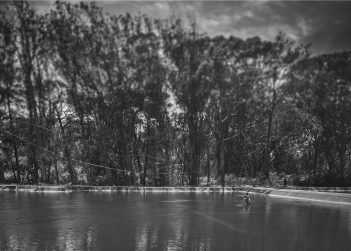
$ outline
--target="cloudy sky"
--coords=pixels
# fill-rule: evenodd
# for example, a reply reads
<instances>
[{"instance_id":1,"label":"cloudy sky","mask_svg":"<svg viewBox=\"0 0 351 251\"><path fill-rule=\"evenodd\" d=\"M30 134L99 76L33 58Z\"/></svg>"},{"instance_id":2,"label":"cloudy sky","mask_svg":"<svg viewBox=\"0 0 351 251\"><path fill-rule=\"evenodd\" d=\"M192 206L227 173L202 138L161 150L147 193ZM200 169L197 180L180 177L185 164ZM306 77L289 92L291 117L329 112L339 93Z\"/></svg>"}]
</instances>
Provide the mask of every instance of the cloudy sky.
<instances>
[{"instance_id":1,"label":"cloudy sky","mask_svg":"<svg viewBox=\"0 0 351 251\"><path fill-rule=\"evenodd\" d=\"M185 18L189 16L196 17L198 23L201 30L211 36L218 35L223 35L227 36L231 35L243 38L254 36L259 36L265 39L272 39L280 30L286 33L292 38L301 43L312 43L312 47L315 54L333 52L344 50L351 50L351 1L233 1L140 1L113 1L95 1L107 12L114 14L129 12L133 14L138 12L148 14L152 17L165 18L173 15ZM47 0L45 1L33 1L33 5L40 11L46 11L52 4L55 0Z\"/></svg>"}]
</instances>

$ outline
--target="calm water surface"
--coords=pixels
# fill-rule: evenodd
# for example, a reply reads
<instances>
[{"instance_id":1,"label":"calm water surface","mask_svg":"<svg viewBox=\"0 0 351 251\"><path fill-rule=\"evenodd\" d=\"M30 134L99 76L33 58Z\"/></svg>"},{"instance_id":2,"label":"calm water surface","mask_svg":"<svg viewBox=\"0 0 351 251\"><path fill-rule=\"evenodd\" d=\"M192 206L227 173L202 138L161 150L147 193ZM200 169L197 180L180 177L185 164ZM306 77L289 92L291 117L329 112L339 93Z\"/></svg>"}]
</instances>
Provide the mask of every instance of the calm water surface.
<instances>
[{"instance_id":1,"label":"calm water surface","mask_svg":"<svg viewBox=\"0 0 351 251\"><path fill-rule=\"evenodd\" d=\"M0 193L0 250L265 250L269 251L308 250L344 250L351 251L351 208L346 206L310 203L302 201L268 198L262 195L253 195L251 206L245 207L236 194L145 194L131 193L127 194L98 192L46 193L4 192Z\"/></svg>"}]
</instances>

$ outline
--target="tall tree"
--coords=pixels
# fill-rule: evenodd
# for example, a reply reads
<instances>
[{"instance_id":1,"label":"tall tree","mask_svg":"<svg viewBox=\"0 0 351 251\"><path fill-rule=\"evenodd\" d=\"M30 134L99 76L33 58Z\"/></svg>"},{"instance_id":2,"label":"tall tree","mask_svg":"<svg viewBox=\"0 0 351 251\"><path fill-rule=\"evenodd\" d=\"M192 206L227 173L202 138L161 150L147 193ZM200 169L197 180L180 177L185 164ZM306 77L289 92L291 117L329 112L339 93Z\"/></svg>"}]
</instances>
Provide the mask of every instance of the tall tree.
<instances>
[{"instance_id":1,"label":"tall tree","mask_svg":"<svg viewBox=\"0 0 351 251\"><path fill-rule=\"evenodd\" d=\"M186 28L180 20L176 20L169 29L163 30L163 36L165 43L165 52L170 58L175 68L169 80L177 99L185 114L185 121L188 131L190 162L189 164L190 168L189 173L190 185L197 185L200 168L200 163L201 155L203 151L203 147L202 143L204 138L203 128L204 120L204 109L209 97L210 91L209 70L211 63L209 60L210 39L201 35L198 30L196 22L192 22L189 28Z\"/></svg>"}]
</instances>

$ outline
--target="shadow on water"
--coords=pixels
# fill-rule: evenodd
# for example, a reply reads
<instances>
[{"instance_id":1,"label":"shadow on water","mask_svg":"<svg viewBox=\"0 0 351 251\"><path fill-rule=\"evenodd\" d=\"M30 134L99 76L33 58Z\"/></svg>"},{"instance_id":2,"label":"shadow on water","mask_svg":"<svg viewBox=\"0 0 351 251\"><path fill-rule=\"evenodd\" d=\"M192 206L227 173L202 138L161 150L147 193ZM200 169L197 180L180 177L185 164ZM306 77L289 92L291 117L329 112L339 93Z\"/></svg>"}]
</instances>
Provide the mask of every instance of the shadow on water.
<instances>
[{"instance_id":1,"label":"shadow on water","mask_svg":"<svg viewBox=\"0 0 351 251\"><path fill-rule=\"evenodd\" d=\"M252 195L252 205L247 205L234 194L199 193L163 194L129 194L96 192L80 193L50 193L0 192L0 250L166 250L331 250L349 250L351 243L351 212L349 208L309 203L300 201L272 199L259 195Z\"/></svg>"}]
</instances>

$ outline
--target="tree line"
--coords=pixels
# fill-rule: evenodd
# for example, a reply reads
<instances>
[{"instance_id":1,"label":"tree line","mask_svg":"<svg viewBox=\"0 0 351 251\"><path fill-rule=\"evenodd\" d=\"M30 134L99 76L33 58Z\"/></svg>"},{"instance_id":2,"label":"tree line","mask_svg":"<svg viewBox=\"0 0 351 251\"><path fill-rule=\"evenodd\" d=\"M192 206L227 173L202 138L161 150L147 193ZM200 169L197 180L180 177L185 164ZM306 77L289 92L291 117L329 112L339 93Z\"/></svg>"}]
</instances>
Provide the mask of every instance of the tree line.
<instances>
[{"instance_id":1,"label":"tree line","mask_svg":"<svg viewBox=\"0 0 351 251\"><path fill-rule=\"evenodd\" d=\"M311 56L310 46L298 44L280 32L272 42L255 37L244 39L220 36L212 37L200 32L195 20L182 20L177 18L157 19L141 14L134 16L127 13L119 16L106 14L94 3L71 3L58 1L48 13L37 13L27 1L16 1L1 6L0 21L0 182L65 184L154 185L196 185L213 182L224 185L229 177L258 177L264 181L273 173L295 174L298 184L321 185L349 185L351 178L351 52Z\"/></svg>"}]
</instances>

